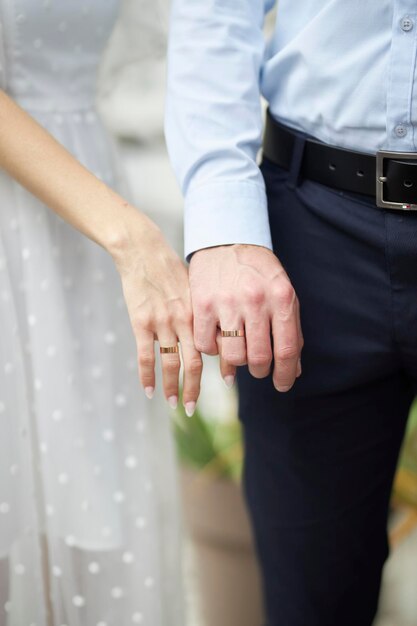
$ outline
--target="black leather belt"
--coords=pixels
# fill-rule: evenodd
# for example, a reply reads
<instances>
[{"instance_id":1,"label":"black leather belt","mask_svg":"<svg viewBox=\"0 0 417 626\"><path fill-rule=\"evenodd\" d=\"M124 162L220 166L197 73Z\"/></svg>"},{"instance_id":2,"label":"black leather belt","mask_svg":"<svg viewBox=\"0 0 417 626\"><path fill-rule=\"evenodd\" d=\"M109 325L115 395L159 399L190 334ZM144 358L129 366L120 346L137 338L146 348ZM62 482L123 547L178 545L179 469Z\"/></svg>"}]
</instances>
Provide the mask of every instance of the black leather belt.
<instances>
[{"instance_id":1,"label":"black leather belt","mask_svg":"<svg viewBox=\"0 0 417 626\"><path fill-rule=\"evenodd\" d=\"M398 152L378 151L375 156L329 145L307 136L303 151L300 173L302 177L341 190L373 196L378 207L405 210L417 210L417 152ZM289 170L298 133L274 120L268 111L264 137L263 154L266 158L281 167Z\"/></svg>"}]
</instances>

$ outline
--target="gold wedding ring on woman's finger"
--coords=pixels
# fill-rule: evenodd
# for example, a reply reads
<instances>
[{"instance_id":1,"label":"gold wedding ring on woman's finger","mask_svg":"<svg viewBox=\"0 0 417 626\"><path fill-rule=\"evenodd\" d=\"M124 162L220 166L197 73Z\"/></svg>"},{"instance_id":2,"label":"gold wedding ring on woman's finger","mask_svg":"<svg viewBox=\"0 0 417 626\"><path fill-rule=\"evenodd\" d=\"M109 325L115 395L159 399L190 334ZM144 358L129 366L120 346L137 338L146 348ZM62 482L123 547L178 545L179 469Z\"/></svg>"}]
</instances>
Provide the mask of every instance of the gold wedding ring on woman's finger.
<instances>
[{"instance_id":1,"label":"gold wedding ring on woman's finger","mask_svg":"<svg viewBox=\"0 0 417 626\"><path fill-rule=\"evenodd\" d=\"M160 346L160 353L178 353L179 351L178 344L174 346L170 346L166 347Z\"/></svg>"},{"instance_id":2,"label":"gold wedding ring on woman's finger","mask_svg":"<svg viewBox=\"0 0 417 626\"><path fill-rule=\"evenodd\" d=\"M243 337L246 335L245 334L244 330L221 330L221 336L224 337Z\"/></svg>"}]
</instances>

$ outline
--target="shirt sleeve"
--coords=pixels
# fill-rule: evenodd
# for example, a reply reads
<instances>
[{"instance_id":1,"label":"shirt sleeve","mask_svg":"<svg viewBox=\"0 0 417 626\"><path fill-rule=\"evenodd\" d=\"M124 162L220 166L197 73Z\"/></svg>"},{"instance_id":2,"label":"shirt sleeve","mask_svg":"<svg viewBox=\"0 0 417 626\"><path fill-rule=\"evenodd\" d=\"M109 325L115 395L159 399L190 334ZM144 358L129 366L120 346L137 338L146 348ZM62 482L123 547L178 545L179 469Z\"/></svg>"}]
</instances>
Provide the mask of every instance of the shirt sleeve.
<instances>
[{"instance_id":1,"label":"shirt sleeve","mask_svg":"<svg viewBox=\"0 0 417 626\"><path fill-rule=\"evenodd\" d=\"M263 27L266 12L273 6L275 0L173 0L168 48L168 69L165 129L168 150L173 167L185 198L184 231L184 256L188 262L193 252L201 248L234 243L244 243L264 246L272 249L264 182L256 161L262 135L262 116L260 96L260 76L265 47Z\"/></svg>"}]
</instances>

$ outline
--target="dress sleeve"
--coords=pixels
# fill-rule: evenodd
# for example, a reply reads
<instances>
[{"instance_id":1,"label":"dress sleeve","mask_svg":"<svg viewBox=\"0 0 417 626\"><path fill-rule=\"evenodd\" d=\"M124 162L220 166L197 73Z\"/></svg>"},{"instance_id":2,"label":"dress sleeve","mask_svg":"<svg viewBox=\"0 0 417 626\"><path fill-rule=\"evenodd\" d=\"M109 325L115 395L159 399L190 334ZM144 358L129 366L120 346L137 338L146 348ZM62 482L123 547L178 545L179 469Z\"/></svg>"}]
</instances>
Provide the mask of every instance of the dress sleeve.
<instances>
[{"instance_id":1,"label":"dress sleeve","mask_svg":"<svg viewBox=\"0 0 417 626\"><path fill-rule=\"evenodd\" d=\"M184 256L188 262L193 252L201 248L232 243L244 243L261 245L272 249L264 182L256 161L262 134L262 116L259 86L265 47L263 28L266 13L274 5L274 0L173 0L168 48L168 78L165 120L165 130L168 149L173 167L185 197L184 234Z\"/></svg>"}]
</instances>

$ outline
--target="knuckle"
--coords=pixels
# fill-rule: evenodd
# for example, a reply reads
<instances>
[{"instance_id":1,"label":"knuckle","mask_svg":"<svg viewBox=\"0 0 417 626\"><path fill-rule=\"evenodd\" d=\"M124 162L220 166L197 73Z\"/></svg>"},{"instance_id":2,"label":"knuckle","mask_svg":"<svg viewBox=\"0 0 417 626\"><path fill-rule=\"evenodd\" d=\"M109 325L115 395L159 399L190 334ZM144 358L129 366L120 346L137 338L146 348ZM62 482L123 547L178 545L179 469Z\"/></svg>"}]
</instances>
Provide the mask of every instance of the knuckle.
<instances>
[{"instance_id":1,"label":"knuckle","mask_svg":"<svg viewBox=\"0 0 417 626\"><path fill-rule=\"evenodd\" d=\"M250 285L245 288L244 293L245 299L247 303L251 305L258 306L264 303L266 298L265 293L263 289L256 285Z\"/></svg>"},{"instance_id":2,"label":"knuckle","mask_svg":"<svg viewBox=\"0 0 417 626\"><path fill-rule=\"evenodd\" d=\"M259 355L254 355L250 356L248 360L251 365L256 367L259 366L266 366L271 363L272 357L272 356L268 354L257 354Z\"/></svg>"},{"instance_id":3,"label":"knuckle","mask_svg":"<svg viewBox=\"0 0 417 626\"><path fill-rule=\"evenodd\" d=\"M177 316L176 320L179 325L184 326L192 326L193 324L193 314L191 310L184 308L183 310L178 313L177 312Z\"/></svg>"},{"instance_id":4,"label":"knuckle","mask_svg":"<svg viewBox=\"0 0 417 626\"><path fill-rule=\"evenodd\" d=\"M191 307L182 299L177 298L169 302L168 306L169 313L174 321L181 323L189 323L193 319Z\"/></svg>"},{"instance_id":5,"label":"knuckle","mask_svg":"<svg viewBox=\"0 0 417 626\"><path fill-rule=\"evenodd\" d=\"M286 308L292 307L295 303L295 299L296 295L293 287L290 282L286 281L281 281L278 286L276 286L274 290L274 294L279 303L281 307Z\"/></svg>"},{"instance_id":6,"label":"knuckle","mask_svg":"<svg viewBox=\"0 0 417 626\"><path fill-rule=\"evenodd\" d=\"M138 355L138 362L141 367L144 368L154 367L155 363L155 358L153 354L147 352L143 352Z\"/></svg>"},{"instance_id":7,"label":"knuckle","mask_svg":"<svg viewBox=\"0 0 417 626\"><path fill-rule=\"evenodd\" d=\"M194 375L198 375L201 373L203 365L202 360L196 357L197 358L193 358L187 363L186 364L185 368L187 373Z\"/></svg>"},{"instance_id":8,"label":"knuckle","mask_svg":"<svg viewBox=\"0 0 417 626\"><path fill-rule=\"evenodd\" d=\"M196 310L202 315L207 316L211 314L213 310L213 302L211 298L207 296L203 297L201 297L197 300L196 305Z\"/></svg>"},{"instance_id":9,"label":"knuckle","mask_svg":"<svg viewBox=\"0 0 417 626\"><path fill-rule=\"evenodd\" d=\"M228 364L238 366L242 365L246 363L245 355L238 353L228 353L223 356L223 358L226 364Z\"/></svg>"},{"instance_id":10,"label":"knuckle","mask_svg":"<svg viewBox=\"0 0 417 626\"><path fill-rule=\"evenodd\" d=\"M297 357L299 352L295 346L282 346L277 349L277 358L279 361L283 361L285 362L290 361L296 358Z\"/></svg>"},{"instance_id":11,"label":"knuckle","mask_svg":"<svg viewBox=\"0 0 417 626\"><path fill-rule=\"evenodd\" d=\"M202 340L195 339L195 346L198 351L206 353L208 346L208 344Z\"/></svg>"},{"instance_id":12,"label":"knuckle","mask_svg":"<svg viewBox=\"0 0 417 626\"><path fill-rule=\"evenodd\" d=\"M198 344L196 342L195 346L198 351L205 354L214 356L218 354L218 352L217 347L213 344L209 343L205 344L204 343Z\"/></svg>"},{"instance_id":13,"label":"knuckle","mask_svg":"<svg viewBox=\"0 0 417 626\"><path fill-rule=\"evenodd\" d=\"M164 327L171 326L173 319L173 318L172 314L167 311L164 312L159 314L155 317L155 322L157 327Z\"/></svg>"},{"instance_id":14,"label":"knuckle","mask_svg":"<svg viewBox=\"0 0 417 626\"><path fill-rule=\"evenodd\" d=\"M194 333L194 345L197 351L203 353L207 354L214 351L215 354L217 351L217 345L209 338L202 333Z\"/></svg>"},{"instance_id":15,"label":"knuckle","mask_svg":"<svg viewBox=\"0 0 417 626\"><path fill-rule=\"evenodd\" d=\"M132 325L134 330L144 329L149 331L153 325L153 318L150 312L140 311L136 313L135 317L132 321Z\"/></svg>"}]
</instances>

